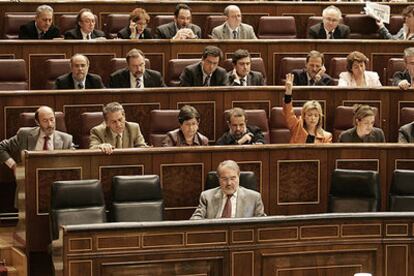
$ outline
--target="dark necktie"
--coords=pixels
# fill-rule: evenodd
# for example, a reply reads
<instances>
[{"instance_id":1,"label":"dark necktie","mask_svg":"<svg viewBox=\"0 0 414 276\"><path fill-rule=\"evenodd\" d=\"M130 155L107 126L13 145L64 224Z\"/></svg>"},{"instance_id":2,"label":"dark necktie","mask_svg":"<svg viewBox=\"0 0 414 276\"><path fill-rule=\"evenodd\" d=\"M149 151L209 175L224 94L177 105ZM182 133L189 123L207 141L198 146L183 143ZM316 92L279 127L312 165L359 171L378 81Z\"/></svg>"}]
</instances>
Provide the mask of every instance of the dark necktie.
<instances>
[{"instance_id":1,"label":"dark necktie","mask_svg":"<svg viewBox=\"0 0 414 276\"><path fill-rule=\"evenodd\" d=\"M78 83L78 89L84 89L84 87L83 83Z\"/></svg>"},{"instance_id":2,"label":"dark necktie","mask_svg":"<svg viewBox=\"0 0 414 276\"><path fill-rule=\"evenodd\" d=\"M44 139L43 150L49 150L48 142L50 138L49 136L44 136Z\"/></svg>"},{"instance_id":3,"label":"dark necktie","mask_svg":"<svg viewBox=\"0 0 414 276\"><path fill-rule=\"evenodd\" d=\"M42 31L39 35L39 39L44 39L45 35L45 32Z\"/></svg>"},{"instance_id":4,"label":"dark necktie","mask_svg":"<svg viewBox=\"0 0 414 276\"><path fill-rule=\"evenodd\" d=\"M207 75L203 83L203 86L209 86L210 75Z\"/></svg>"},{"instance_id":5,"label":"dark necktie","mask_svg":"<svg viewBox=\"0 0 414 276\"><path fill-rule=\"evenodd\" d=\"M232 208L231 199L232 195L227 195L227 199L223 210L222 215L221 217L224 218L231 218Z\"/></svg>"},{"instance_id":6,"label":"dark necktie","mask_svg":"<svg viewBox=\"0 0 414 276\"><path fill-rule=\"evenodd\" d=\"M237 31L235 30L233 30L233 39L237 39Z\"/></svg>"},{"instance_id":7,"label":"dark necktie","mask_svg":"<svg viewBox=\"0 0 414 276\"><path fill-rule=\"evenodd\" d=\"M315 80L314 79L310 79L309 83L310 83L311 86L315 85Z\"/></svg>"},{"instance_id":8,"label":"dark necktie","mask_svg":"<svg viewBox=\"0 0 414 276\"><path fill-rule=\"evenodd\" d=\"M240 79L240 86L244 86L245 84L245 79L243 78L244 79Z\"/></svg>"},{"instance_id":9,"label":"dark necktie","mask_svg":"<svg viewBox=\"0 0 414 276\"><path fill-rule=\"evenodd\" d=\"M87 40L91 40L91 35L89 34L87 34L86 38Z\"/></svg>"},{"instance_id":10,"label":"dark necktie","mask_svg":"<svg viewBox=\"0 0 414 276\"><path fill-rule=\"evenodd\" d=\"M328 39L333 39L334 38L333 35L333 31L332 31L328 33Z\"/></svg>"},{"instance_id":11,"label":"dark necktie","mask_svg":"<svg viewBox=\"0 0 414 276\"><path fill-rule=\"evenodd\" d=\"M141 88L141 80L138 76L138 78L136 78L136 88Z\"/></svg>"}]
</instances>

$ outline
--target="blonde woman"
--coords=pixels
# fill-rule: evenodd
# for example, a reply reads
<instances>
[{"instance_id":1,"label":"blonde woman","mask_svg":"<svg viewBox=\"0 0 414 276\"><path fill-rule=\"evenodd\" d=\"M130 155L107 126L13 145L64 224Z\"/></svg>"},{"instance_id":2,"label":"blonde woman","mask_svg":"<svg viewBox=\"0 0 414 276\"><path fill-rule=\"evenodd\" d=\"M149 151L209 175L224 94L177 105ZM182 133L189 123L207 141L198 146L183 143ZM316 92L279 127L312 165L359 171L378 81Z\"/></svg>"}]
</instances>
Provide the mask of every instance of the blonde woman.
<instances>
[{"instance_id":1,"label":"blonde woman","mask_svg":"<svg viewBox=\"0 0 414 276\"><path fill-rule=\"evenodd\" d=\"M382 129L374 127L375 119L375 110L368 105L355 105L354 108L354 115L353 119L354 127L343 132L341 134L339 137L339 142L350 143L363 143L367 142L376 143L380 143L385 142L385 138Z\"/></svg>"},{"instance_id":2,"label":"blonde woman","mask_svg":"<svg viewBox=\"0 0 414 276\"><path fill-rule=\"evenodd\" d=\"M294 75L292 74L286 74L285 95L283 109L283 113L285 117L286 123L290 131L291 135L290 143L296 144L301 143L332 143L332 134L322 129L322 121L323 115L321 105L316 101L307 101L302 108L301 117L297 118L294 113L292 102L292 90Z\"/></svg>"}]
</instances>

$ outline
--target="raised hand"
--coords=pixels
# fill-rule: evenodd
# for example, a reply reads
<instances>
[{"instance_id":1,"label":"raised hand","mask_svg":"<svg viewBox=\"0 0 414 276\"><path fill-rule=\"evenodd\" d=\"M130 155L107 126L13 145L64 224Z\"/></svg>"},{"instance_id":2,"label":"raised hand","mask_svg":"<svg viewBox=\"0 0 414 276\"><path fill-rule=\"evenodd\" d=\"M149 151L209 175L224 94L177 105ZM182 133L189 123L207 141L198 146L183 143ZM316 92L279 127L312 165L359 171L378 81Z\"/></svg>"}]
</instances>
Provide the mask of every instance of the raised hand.
<instances>
[{"instance_id":1,"label":"raised hand","mask_svg":"<svg viewBox=\"0 0 414 276\"><path fill-rule=\"evenodd\" d=\"M294 76L292 73L288 73L287 75L286 73L285 91L285 95L292 95L292 91Z\"/></svg>"}]
</instances>

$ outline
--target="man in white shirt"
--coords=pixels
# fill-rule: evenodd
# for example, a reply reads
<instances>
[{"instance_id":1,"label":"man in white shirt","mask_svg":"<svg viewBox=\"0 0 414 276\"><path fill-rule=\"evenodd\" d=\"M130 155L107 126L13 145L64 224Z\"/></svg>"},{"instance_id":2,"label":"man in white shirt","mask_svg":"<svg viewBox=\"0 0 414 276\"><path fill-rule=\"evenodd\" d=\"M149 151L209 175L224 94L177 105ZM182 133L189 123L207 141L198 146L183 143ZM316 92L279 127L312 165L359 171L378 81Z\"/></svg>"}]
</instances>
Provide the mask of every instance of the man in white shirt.
<instances>
[{"instance_id":1,"label":"man in white shirt","mask_svg":"<svg viewBox=\"0 0 414 276\"><path fill-rule=\"evenodd\" d=\"M193 214L191 218L192 219L232 218L253 217L261 216L265 216L263 204L260 193L239 186L240 169L236 162L232 160L227 160L222 162L218 166L217 171L220 187L207 190L201 193L199 205Z\"/></svg>"},{"instance_id":2,"label":"man in white shirt","mask_svg":"<svg viewBox=\"0 0 414 276\"><path fill-rule=\"evenodd\" d=\"M76 28L69 30L65 32L64 37L66 39L92 40L95 39L105 39L105 34L103 31L95 29L96 22L95 21L95 16L90 9L85 8L81 9L76 18L77 26Z\"/></svg>"},{"instance_id":3,"label":"man in white shirt","mask_svg":"<svg viewBox=\"0 0 414 276\"><path fill-rule=\"evenodd\" d=\"M224 13L226 17L226 22L221 25L214 28L212 32L212 38L217 39L257 39L253 27L249 25L242 22L242 15L239 7L235 5L230 5L225 8Z\"/></svg>"}]
</instances>

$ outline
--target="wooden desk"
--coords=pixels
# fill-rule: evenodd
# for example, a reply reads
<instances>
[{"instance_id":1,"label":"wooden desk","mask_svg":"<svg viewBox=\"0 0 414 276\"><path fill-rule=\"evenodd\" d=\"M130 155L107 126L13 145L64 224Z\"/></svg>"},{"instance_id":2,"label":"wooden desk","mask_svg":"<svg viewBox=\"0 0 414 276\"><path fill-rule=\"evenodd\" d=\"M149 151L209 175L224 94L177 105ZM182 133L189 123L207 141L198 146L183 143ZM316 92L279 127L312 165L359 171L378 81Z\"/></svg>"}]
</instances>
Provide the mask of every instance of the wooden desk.
<instances>
[{"instance_id":1,"label":"wooden desk","mask_svg":"<svg viewBox=\"0 0 414 276\"><path fill-rule=\"evenodd\" d=\"M114 275L121 272L128 275L213 275L217 276L234 275L240 276L279 275L325 275L348 276L358 272L367 272L377 275L405 276L414 274L413 247L413 233L414 213L363 213L359 214L331 214L308 216L268 217L253 219L224 220L213 220L198 222L181 222L106 224L63 227L63 256L62 260L65 276Z\"/></svg>"}]
</instances>

